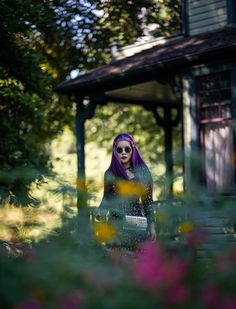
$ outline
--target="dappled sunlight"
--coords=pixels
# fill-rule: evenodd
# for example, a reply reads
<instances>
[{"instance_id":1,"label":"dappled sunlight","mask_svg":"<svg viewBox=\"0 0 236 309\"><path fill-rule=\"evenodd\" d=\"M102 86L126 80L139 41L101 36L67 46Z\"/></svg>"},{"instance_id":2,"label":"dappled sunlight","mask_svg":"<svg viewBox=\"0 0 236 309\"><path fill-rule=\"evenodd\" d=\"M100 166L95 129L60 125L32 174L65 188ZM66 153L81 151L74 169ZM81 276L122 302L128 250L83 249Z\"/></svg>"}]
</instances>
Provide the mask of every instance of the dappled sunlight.
<instances>
[{"instance_id":1,"label":"dappled sunlight","mask_svg":"<svg viewBox=\"0 0 236 309\"><path fill-rule=\"evenodd\" d=\"M86 166L86 185L82 179L76 180L77 176L77 164L76 141L76 137L70 129L66 127L60 136L52 142L51 148L53 169L56 174L62 179L68 182L72 187L77 186L78 189L83 191L85 187L89 195L87 199L88 206L97 206L100 202L102 196L103 186L103 176L108 164L109 158L106 149L99 147L98 143L92 142L87 142L85 146Z\"/></svg>"},{"instance_id":2,"label":"dappled sunlight","mask_svg":"<svg viewBox=\"0 0 236 309\"><path fill-rule=\"evenodd\" d=\"M27 242L38 241L38 240L46 237L52 233L54 229L61 227L62 224L61 219L61 211L56 210L52 210L46 206L42 206L39 208L17 208L11 205L5 205L0 208L0 239L6 241L20 241Z\"/></svg>"}]
</instances>

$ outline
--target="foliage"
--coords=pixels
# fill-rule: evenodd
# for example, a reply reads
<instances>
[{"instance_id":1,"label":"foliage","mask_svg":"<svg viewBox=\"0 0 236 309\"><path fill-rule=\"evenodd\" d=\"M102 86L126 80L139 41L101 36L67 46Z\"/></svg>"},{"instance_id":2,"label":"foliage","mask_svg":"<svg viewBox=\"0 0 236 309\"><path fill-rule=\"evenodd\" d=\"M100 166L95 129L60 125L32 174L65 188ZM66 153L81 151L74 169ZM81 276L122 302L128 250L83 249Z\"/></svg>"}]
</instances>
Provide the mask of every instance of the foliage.
<instances>
[{"instance_id":1,"label":"foliage","mask_svg":"<svg viewBox=\"0 0 236 309\"><path fill-rule=\"evenodd\" d=\"M21 205L35 202L28 195L30 184L34 181L41 182L43 174L47 174L50 169L49 156L47 149L48 142L67 124L72 125L74 117L74 106L64 97L60 98L60 104L57 96L52 92L53 86L68 77L73 68L83 72L110 61L110 43L117 41L121 46L135 42L137 38L145 34L145 28L150 23L158 23L160 31L164 34L173 33L176 29L180 12L180 3L173 1L89 1L49 1L15 0L3 0L0 4L0 69L1 149L0 153L1 161L1 199L11 195L10 201L18 201ZM23 182L19 180L24 169L36 171L30 175L26 170L27 177L23 176ZM18 169L15 176L13 172L11 177L6 177L13 169ZM169 14L172 7L175 9L170 19ZM126 30L132 27L132 31ZM103 119L104 115L98 115Z\"/></svg>"},{"instance_id":2,"label":"foliage","mask_svg":"<svg viewBox=\"0 0 236 309\"><path fill-rule=\"evenodd\" d=\"M170 243L171 237L163 238L159 232L158 242L144 242L135 250L119 246L113 242L117 229L108 222L89 222L90 210L82 207L77 217L72 217L66 210L63 215L64 226L55 230L53 235L30 246L18 243L16 239L11 243L1 243L0 262L0 293L0 307L17 308L52 308L56 306L60 308L141 308L145 307L172 308L201 308L212 309L235 308L235 294L236 290L235 279L236 262L235 257L235 247L220 247L216 254L206 259L198 257L198 251L201 245L205 242L206 234L202 234L193 220L193 213L198 213L198 208L207 205L201 205L204 201L195 197L185 196L180 199L174 204L167 202L163 209L167 215L157 221L158 230L167 217L173 213L174 206L174 216L183 218L182 224L177 220L167 220L168 224L172 223L172 230L179 230L180 238ZM221 208L231 206L225 201ZM186 203L187 208L181 208L180 204ZM188 216L184 217L188 209Z\"/></svg>"},{"instance_id":3,"label":"foliage","mask_svg":"<svg viewBox=\"0 0 236 309\"><path fill-rule=\"evenodd\" d=\"M156 25L156 26L152 32L152 35L157 36L167 36L179 34L182 30L182 18L183 1L175 0L165 0L159 1L157 0L153 2L155 2L155 6L153 8L149 8L147 15L147 23L148 23ZM158 20L158 24L156 24L157 19Z\"/></svg>"},{"instance_id":4,"label":"foliage","mask_svg":"<svg viewBox=\"0 0 236 309\"><path fill-rule=\"evenodd\" d=\"M87 1L94 4L97 14L101 18L97 18L95 22L90 29L84 41L88 44L88 48L91 47L95 51L91 44L96 44L97 47L96 54L101 52L108 51L108 49L112 43L116 42L120 47L134 43L143 36L160 35L168 36L181 32L182 21L181 18L181 1L177 0L158 0L124 1L107 0L103 1ZM95 59L95 53L93 55L93 59ZM152 29L154 25L154 31Z\"/></svg>"},{"instance_id":5,"label":"foliage","mask_svg":"<svg viewBox=\"0 0 236 309\"><path fill-rule=\"evenodd\" d=\"M1 161L1 173L0 177L1 187L1 201L10 196L9 202L14 203L26 204L35 203L29 194L30 185L34 181L42 181L42 175L49 172L49 153L47 153L47 144L50 138L52 138L66 119L59 124L57 119L60 114L60 109L53 108L56 102L51 92L52 84L52 77L50 72L44 70L43 64L47 61L45 55L41 52L37 46L40 32L40 24L47 24L46 21L47 16L40 14L41 6L27 1L2 1L0 5L1 22L0 49L1 58L0 65L0 96L1 112L0 116L1 122L1 149L0 153ZM53 114L58 110L57 115Z\"/></svg>"},{"instance_id":6,"label":"foliage","mask_svg":"<svg viewBox=\"0 0 236 309\"><path fill-rule=\"evenodd\" d=\"M47 170L49 155L43 145L48 138L48 123L44 116L47 108L43 99L36 94L32 94L25 92L21 83L9 77L5 73L5 80L0 80L1 111L0 115L1 127L1 143L0 158L1 162L0 183L1 188L0 191L1 200L6 199L10 195L10 202L18 204L19 198L23 204L31 203L33 200L28 194L32 181L42 181L42 176Z\"/></svg>"}]
</instances>

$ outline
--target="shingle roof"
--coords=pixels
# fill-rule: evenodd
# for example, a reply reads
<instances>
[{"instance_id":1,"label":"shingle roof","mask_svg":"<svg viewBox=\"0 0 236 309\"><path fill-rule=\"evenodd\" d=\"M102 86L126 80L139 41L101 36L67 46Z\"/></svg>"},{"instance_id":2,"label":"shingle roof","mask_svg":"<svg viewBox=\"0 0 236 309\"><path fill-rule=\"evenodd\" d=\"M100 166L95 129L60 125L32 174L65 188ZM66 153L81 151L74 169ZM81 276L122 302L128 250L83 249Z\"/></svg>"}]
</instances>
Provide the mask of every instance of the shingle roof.
<instances>
[{"instance_id":1,"label":"shingle roof","mask_svg":"<svg viewBox=\"0 0 236 309\"><path fill-rule=\"evenodd\" d=\"M58 85L55 89L55 91L63 93L69 93L82 90L90 91L95 84L104 85L107 81L112 79L113 83L117 78L128 78L139 74L143 74L143 71L148 70L160 70L170 66L172 69L180 63L189 65L190 64L197 60L203 60L205 58L224 51L226 53L236 49L236 27L228 27L218 31L205 33L194 36L177 38L174 40L168 41L162 45L158 45L131 56L94 69L83 75L71 80L66 81Z\"/></svg>"}]
</instances>

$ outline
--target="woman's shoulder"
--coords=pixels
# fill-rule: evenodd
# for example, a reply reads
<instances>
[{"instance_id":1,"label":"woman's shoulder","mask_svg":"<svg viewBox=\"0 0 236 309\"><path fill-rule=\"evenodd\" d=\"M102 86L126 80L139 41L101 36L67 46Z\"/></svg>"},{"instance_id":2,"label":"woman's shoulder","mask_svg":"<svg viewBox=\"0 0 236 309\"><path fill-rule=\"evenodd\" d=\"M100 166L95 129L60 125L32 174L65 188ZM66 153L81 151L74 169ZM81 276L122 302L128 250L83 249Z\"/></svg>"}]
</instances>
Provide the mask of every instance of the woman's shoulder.
<instances>
[{"instance_id":1,"label":"woman's shoulder","mask_svg":"<svg viewBox=\"0 0 236 309\"><path fill-rule=\"evenodd\" d=\"M104 174L104 180L107 182L113 183L115 181L116 177L115 176L111 171L107 170L106 170Z\"/></svg>"},{"instance_id":2,"label":"woman's shoulder","mask_svg":"<svg viewBox=\"0 0 236 309\"><path fill-rule=\"evenodd\" d=\"M143 165L139 167L136 170L136 174L137 176L142 182L147 183L151 183L152 181L152 177L151 173L149 169L146 165Z\"/></svg>"},{"instance_id":3,"label":"woman's shoulder","mask_svg":"<svg viewBox=\"0 0 236 309\"><path fill-rule=\"evenodd\" d=\"M146 165L141 165L134 168L135 173L142 175L152 176L151 175L151 173L149 169Z\"/></svg>"}]
</instances>

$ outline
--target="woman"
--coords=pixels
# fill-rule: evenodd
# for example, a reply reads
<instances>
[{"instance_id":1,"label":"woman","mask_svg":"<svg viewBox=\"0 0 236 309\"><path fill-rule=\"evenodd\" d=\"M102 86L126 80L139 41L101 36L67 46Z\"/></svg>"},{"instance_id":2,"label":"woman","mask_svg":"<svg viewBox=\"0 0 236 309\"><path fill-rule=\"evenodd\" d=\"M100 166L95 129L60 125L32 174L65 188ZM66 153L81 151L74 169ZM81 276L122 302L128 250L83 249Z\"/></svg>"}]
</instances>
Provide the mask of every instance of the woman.
<instances>
[{"instance_id":1,"label":"woman","mask_svg":"<svg viewBox=\"0 0 236 309\"><path fill-rule=\"evenodd\" d=\"M104 176L104 193L103 198L99 207L101 209L109 209L111 213L115 216L124 218L133 216L140 217L146 217L147 219L148 230L151 240L156 240L156 233L154 219L152 192L153 188L152 176L147 166L141 157L135 145L133 138L127 134L120 134L115 138L113 143L111 163Z\"/></svg>"}]
</instances>

